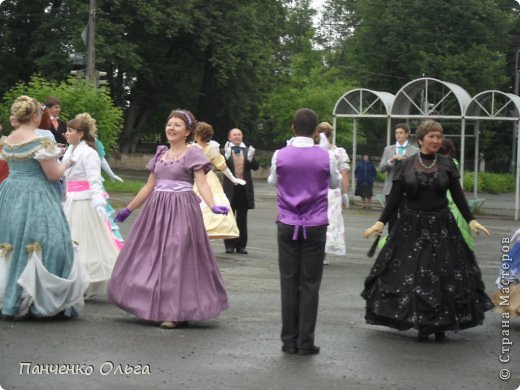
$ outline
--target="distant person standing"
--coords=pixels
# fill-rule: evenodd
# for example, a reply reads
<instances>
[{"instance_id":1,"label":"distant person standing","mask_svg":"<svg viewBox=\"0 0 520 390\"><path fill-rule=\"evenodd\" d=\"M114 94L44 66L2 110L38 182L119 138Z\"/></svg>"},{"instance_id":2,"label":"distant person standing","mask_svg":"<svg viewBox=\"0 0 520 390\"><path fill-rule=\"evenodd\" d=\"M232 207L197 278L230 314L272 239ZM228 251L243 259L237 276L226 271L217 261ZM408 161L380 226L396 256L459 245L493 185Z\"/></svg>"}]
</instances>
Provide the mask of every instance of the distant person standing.
<instances>
[{"instance_id":1,"label":"distant person standing","mask_svg":"<svg viewBox=\"0 0 520 390\"><path fill-rule=\"evenodd\" d=\"M253 146L246 147L243 141L243 131L237 128L229 130L228 137L228 142L225 148L225 153L226 163L235 178L245 180L246 185L237 185L224 176L223 187L224 191L231 204L231 207L235 214L240 236L238 238L225 240L226 253L231 253L248 254L246 249L248 240L247 223L247 216L248 210L255 208L253 183L252 179L251 170L259 170L259 163L254 159L255 149Z\"/></svg>"},{"instance_id":2,"label":"distant person standing","mask_svg":"<svg viewBox=\"0 0 520 390\"><path fill-rule=\"evenodd\" d=\"M64 145L67 143L65 135L67 127L65 122L59 118L61 111L61 102L55 97L50 96L45 102L45 106L48 111L50 115L50 126L43 129L50 130L53 134L57 143L60 145Z\"/></svg>"},{"instance_id":3,"label":"distant person standing","mask_svg":"<svg viewBox=\"0 0 520 390\"><path fill-rule=\"evenodd\" d=\"M380 172L386 173L386 178L384 183L383 192L387 203L392 186L394 171L394 164L399 161L418 153L418 148L412 145L408 140L410 131L408 125L404 123L399 123L394 127L396 142L396 144L385 147L381 161L378 168ZM398 212L395 211L388 221L388 232L391 232L397 219Z\"/></svg>"},{"instance_id":4,"label":"distant person standing","mask_svg":"<svg viewBox=\"0 0 520 390\"><path fill-rule=\"evenodd\" d=\"M355 195L360 196L362 199L364 209L371 209L371 200L373 196L373 185L376 178L376 169L373 163L371 162L368 154L363 154L361 161L357 162L355 171L356 185Z\"/></svg>"}]
</instances>

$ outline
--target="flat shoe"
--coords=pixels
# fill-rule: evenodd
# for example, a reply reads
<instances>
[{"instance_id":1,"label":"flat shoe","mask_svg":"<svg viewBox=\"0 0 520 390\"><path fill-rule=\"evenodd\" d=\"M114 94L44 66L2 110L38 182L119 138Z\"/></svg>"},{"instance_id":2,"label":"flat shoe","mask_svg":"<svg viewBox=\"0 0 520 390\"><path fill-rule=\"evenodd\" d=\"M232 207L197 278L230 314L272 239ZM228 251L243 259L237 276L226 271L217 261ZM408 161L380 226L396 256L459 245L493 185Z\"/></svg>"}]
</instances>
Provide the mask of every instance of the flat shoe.
<instances>
[{"instance_id":1,"label":"flat shoe","mask_svg":"<svg viewBox=\"0 0 520 390\"><path fill-rule=\"evenodd\" d=\"M288 345L283 345L281 349L284 353L291 354L296 354L297 352L297 351L296 347L286 346Z\"/></svg>"},{"instance_id":2,"label":"flat shoe","mask_svg":"<svg viewBox=\"0 0 520 390\"><path fill-rule=\"evenodd\" d=\"M178 323L170 321L164 321L158 326L163 329L173 329L177 327L178 325Z\"/></svg>"}]
</instances>

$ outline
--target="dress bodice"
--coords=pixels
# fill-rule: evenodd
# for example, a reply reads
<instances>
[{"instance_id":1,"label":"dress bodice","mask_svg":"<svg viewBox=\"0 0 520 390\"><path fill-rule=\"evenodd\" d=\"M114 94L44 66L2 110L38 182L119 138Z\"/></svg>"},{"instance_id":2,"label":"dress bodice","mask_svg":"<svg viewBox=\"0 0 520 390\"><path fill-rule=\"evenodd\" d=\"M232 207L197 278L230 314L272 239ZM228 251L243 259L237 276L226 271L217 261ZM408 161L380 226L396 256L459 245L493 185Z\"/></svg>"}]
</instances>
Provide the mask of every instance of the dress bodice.
<instances>
[{"instance_id":1,"label":"dress bodice","mask_svg":"<svg viewBox=\"0 0 520 390\"><path fill-rule=\"evenodd\" d=\"M8 143L5 137L0 140L0 154L3 159L8 161L10 174L8 178L15 179L24 179L31 180L35 178L47 179L41 167L39 161L51 158L57 158L61 152L59 148L50 140L44 137L39 137L33 140L23 143L14 145Z\"/></svg>"},{"instance_id":2,"label":"dress bodice","mask_svg":"<svg viewBox=\"0 0 520 390\"><path fill-rule=\"evenodd\" d=\"M193 184L194 182L194 171L202 169L207 173L210 169L211 165L209 161L200 148L196 147L192 147L188 148L184 156L178 159L170 161L165 161L161 158L168 149L166 146L159 146L154 157L147 165L147 169L154 173L157 181L164 180L187 182Z\"/></svg>"}]
</instances>

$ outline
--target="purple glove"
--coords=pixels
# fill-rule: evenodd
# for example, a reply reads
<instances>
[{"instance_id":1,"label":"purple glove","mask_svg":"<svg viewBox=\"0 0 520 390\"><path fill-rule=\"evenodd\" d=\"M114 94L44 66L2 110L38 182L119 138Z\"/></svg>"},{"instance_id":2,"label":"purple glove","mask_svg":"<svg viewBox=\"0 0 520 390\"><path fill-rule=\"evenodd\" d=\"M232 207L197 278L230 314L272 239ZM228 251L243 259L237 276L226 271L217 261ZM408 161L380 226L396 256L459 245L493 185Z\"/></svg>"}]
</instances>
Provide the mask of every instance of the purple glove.
<instances>
[{"instance_id":1,"label":"purple glove","mask_svg":"<svg viewBox=\"0 0 520 390\"><path fill-rule=\"evenodd\" d=\"M212 207L211 206L211 211L216 214L222 214L227 215L229 211L229 208L226 206L220 206L216 205Z\"/></svg>"},{"instance_id":2,"label":"purple glove","mask_svg":"<svg viewBox=\"0 0 520 390\"><path fill-rule=\"evenodd\" d=\"M132 212L132 211L127 208L125 208L117 212L117 213L114 219L116 223L117 222L124 222Z\"/></svg>"}]
</instances>

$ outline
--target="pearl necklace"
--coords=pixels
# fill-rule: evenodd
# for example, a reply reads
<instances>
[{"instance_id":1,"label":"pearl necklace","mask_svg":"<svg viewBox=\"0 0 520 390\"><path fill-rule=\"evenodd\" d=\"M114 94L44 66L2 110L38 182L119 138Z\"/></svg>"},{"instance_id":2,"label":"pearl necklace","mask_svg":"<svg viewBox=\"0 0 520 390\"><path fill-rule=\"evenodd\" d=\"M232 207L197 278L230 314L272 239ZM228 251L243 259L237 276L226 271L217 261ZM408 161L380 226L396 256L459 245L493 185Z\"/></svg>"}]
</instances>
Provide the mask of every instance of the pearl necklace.
<instances>
[{"instance_id":1,"label":"pearl necklace","mask_svg":"<svg viewBox=\"0 0 520 390\"><path fill-rule=\"evenodd\" d=\"M424 163L421 157L420 152L418 155L418 158L420 165L427 169L429 169L435 166L437 161L437 154L434 155L434 159L432 163L428 166Z\"/></svg>"}]
</instances>

